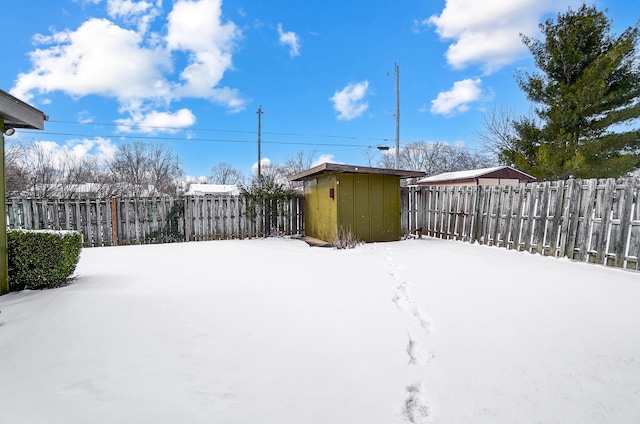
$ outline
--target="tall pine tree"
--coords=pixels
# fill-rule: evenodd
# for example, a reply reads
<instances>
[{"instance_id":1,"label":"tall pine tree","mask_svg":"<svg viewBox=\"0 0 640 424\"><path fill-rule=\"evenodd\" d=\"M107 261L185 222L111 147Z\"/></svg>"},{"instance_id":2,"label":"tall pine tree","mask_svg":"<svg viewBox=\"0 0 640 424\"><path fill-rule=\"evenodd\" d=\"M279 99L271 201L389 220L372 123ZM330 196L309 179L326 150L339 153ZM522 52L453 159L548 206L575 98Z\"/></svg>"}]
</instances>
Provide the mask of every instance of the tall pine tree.
<instances>
[{"instance_id":1,"label":"tall pine tree","mask_svg":"<svg viewBox=\"0 0 640 424\"><path fill-rule=\"evenodd\" d=\"M618 37L611 35L611 24L604 14L591 7L584 5L576 11L569 9L567 13L558 15L557 23L550 19L540 25L544 41L522 36L523 41L530 51L540 72L517 74L518 83L529 99L536 104L535 116L514 120L516 136L511 145L501 151L500 159L517 167L541 179L588 178L618 177L640 166L640 131L638 127L640 112L640 64L637 54L640 31L637 25L629 28Z\"/></svg>"}]
</instances>

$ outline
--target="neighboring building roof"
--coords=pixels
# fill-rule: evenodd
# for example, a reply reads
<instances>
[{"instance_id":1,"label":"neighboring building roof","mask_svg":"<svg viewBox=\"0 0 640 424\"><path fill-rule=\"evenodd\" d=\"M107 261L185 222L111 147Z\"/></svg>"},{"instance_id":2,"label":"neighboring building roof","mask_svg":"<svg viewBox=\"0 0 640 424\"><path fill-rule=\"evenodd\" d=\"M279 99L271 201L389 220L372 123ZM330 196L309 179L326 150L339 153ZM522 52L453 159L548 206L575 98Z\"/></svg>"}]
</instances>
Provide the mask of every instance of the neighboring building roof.
<instances>
[{"instance_id":1,"label":"neighboring building roof","mask_svg":"<svg viewBox=\"0 0 640 424\"><path fill-rule=\"evenodd\" d=\"M290 177L290 181L300 181L318 176L319 175L331 172L349 173L368 174L376 174L397 176L401 178L413 178L422 177L426 174L423 172L392 169L367 167L340 164L330 163L324 163L308 170Z\"/></svg>"},{"instance_id":2,"label":"neighboring building roof","mask_svg":"<svg viewBox=\"0 0 640 424\"><path fill-rule=\"evenodd\" d=\"M188 191L184 194L189 195L197 195L216 194L237 195L241 194L239 188L235 185L204 184L191 184Z\"/></svg>"},{"instance_id":3,"label":"neighboring building roof","mask_svg":"<svg viewBox=\"0 0 640 424\"><path fill-rule=\"evenodd\" d=\"M44 130L44 121L49 119L44 113L4 91L0 89L0 118L4 120L4 125L5 129L10 128L20 128Z\"/></svg>"},{"instance_id":4,"label":"neighboring building roof","mask_svg":"<svg viewBox=\"0 0 640 424\"><path fill-rule=\"evenodd\" d=\"M423 184L446 183L473 181L479 178L490 178L513 179L517 178L524 181L534 181L537 179L530 175L509 166L498 166L500 167L482 168L480 169L441 173L436 175L423 178L417 181L418 184Z\"/></svg>"}]
</instances>

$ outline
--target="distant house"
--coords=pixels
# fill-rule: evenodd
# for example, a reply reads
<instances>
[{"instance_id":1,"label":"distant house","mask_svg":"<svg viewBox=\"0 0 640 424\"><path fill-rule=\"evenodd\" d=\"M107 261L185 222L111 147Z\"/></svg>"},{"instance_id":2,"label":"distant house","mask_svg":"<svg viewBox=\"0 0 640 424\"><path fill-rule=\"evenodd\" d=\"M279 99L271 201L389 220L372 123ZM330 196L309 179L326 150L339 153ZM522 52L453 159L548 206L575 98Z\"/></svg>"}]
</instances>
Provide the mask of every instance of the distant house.
<instances>
[{"instance_id":1,"label":"distant house","mask_svg":"<svg viewBox=\"0 0 640 424\"><path fill-rule=\"evenodd\" d=\"M188 196L191 195L209 195L213 194L222 195L231 195L236 196L240 194L240 189L235 185L206 184L191 184L188 191L184 194Z\"/></svg>"},{"instance_id":2,"label":"distant house","mask_svg":"<svg viewBox=\"0 0 640 424\"><path fill-rule=\"evenodd\" d=\"M509 166L501 166L499 167L485 168L479 169L444 173L427 177L417 180L416 184L424 186L471 186L494 185L514 185L536 181L536 178L523 172Z\"/></svg>"}]
</instances>

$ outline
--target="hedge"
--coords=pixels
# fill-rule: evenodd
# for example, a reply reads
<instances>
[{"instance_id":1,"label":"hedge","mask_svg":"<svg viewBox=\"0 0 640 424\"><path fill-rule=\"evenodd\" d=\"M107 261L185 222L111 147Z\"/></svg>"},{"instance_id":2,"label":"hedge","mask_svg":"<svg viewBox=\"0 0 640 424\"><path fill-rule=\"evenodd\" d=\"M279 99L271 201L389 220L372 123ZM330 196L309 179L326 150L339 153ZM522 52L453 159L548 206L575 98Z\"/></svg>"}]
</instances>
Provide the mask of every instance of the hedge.
<instances>
[{"instance_id":1,"label":"hedge","mask_svg":"<svg viewBox=\"0 0 640 424\"><path fill-rule=\"evenodd\" d=\"M10 290L38 289L58 287L66 284L69 276L73 274L79 259L82 243L82 238L80 233L76 231L36 231L12 230L7 232L8 254L8 273Z\"/></svg>"}]
</instances>

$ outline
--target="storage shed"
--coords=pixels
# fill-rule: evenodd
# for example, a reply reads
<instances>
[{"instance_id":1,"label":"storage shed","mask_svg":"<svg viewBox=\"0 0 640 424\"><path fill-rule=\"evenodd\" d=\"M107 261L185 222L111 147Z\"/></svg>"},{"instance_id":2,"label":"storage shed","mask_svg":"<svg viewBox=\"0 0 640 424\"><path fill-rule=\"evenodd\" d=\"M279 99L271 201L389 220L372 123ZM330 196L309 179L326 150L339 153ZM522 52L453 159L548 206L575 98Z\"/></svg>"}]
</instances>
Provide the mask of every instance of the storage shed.
<instances>
[{"instance_id":1,"label":"storage shed","mask_svg":"<svg viewBox=\"0 0 640 424\"><path fill-rule=\"evenodd\" d=\"M514 185L536 181L536 178L523 172L509 166L494 167L454 172L448 172L423 178L417 181L417 185L434 186L470 186L493 185Z\"/></svg>"},{"instance_id":2,"label":"storage shed","mask_svg":"<svg viewBox=\"0 0 640 424\"><path fill-rule=\"evenodd\" d=\"M304 185L304 218L306 235L331 243L335 242L339 228L350 232L359 240L367 242L390 241L398 240L401 235L400 192L400 178L415 178L424 176L423 172L376 168L329 163L325 163L289 178L293 181L302 181Z\"/></svg>"}]
</instances>

